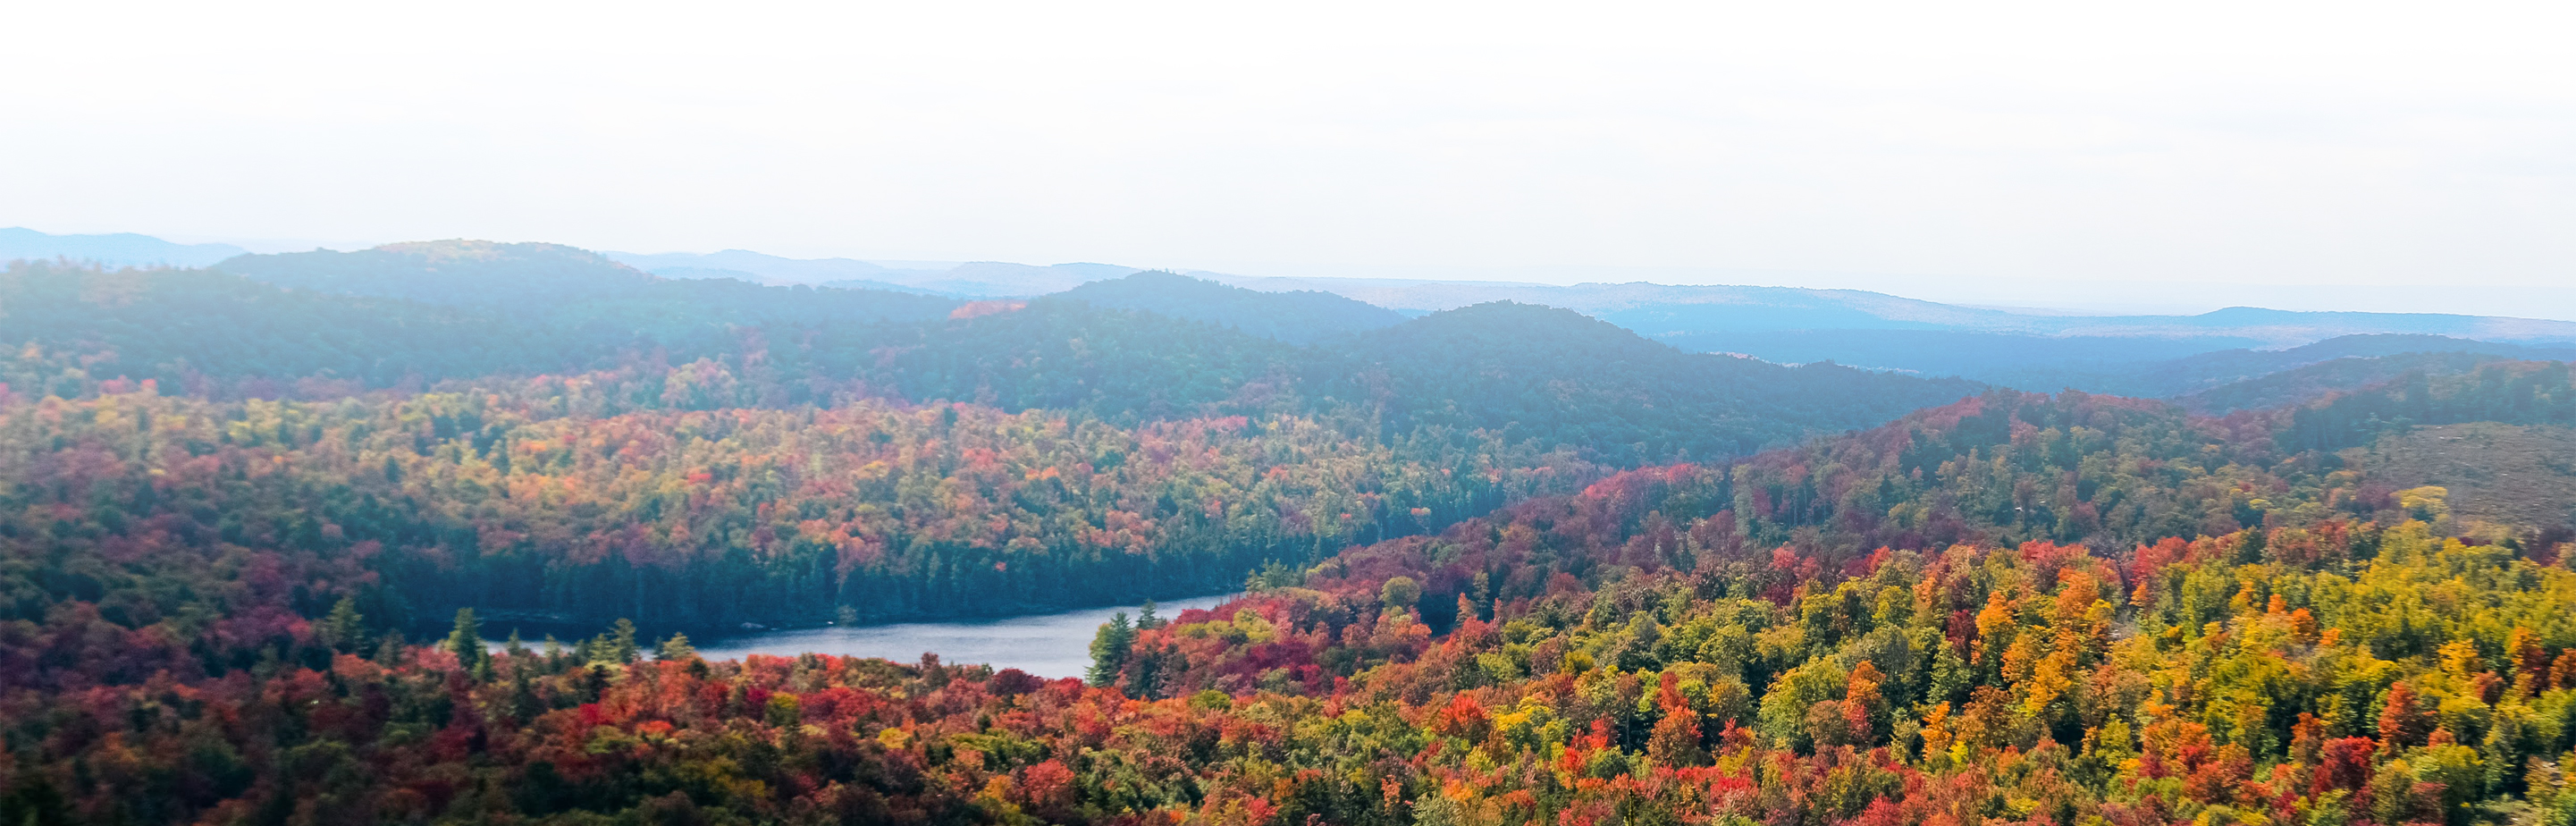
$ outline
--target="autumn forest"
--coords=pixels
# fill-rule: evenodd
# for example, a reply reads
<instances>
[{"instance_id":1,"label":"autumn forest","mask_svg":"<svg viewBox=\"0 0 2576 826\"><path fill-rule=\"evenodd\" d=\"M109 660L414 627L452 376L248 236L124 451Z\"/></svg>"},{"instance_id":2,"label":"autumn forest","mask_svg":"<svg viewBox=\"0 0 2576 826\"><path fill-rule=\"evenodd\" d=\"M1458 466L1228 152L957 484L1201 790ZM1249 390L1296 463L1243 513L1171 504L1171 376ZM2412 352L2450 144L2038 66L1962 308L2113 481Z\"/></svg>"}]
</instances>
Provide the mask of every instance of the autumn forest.
<instances>
[{"instance_id":1,"label":"autumn forest","mask_svg":"<svg viewBox=\"0 0 2576 826\"><path fill-rule=\"evenodd\" d=\"M1572 311L1502 301L1408 317L1327 293L1264 293L1149 272L1023 300L657 277L571 247L442 242L234 259L207 269L113 270L56 260L0 270L0 824L1645 824L1753 826L2576 826L2576 465L2576 386L2568 363L2431 348L2294 365L2244 381L2168 368L2191 396L2025 391L1947 377L1688 352ZM702 657L690 642L732 630L989 616L1235 592L1218 608L1119 617L1096 632L1082 678L942 658Z\"/></svg>"}]
</instances>

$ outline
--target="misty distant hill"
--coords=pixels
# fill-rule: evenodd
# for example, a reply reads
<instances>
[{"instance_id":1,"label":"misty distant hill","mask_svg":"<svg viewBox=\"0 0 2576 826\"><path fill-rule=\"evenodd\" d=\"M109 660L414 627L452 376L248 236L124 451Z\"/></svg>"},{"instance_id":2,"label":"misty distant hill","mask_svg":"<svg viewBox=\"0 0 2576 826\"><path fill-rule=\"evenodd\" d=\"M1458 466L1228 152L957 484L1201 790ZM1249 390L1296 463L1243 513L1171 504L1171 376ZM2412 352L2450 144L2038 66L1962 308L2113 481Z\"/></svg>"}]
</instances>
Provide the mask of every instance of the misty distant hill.
<instances>
[{"instance_id":1,"label":"misty distant hill","mask_svg":"<svg viewBox=\"0 0 2576 826\"><path fill-rule=\"evenodd\" d=\"M1266 293L1325 292L1413 316L1499 300L1572 309L1686 350L1742 354L1782 363L1825 361L1926 375L1988 376L2017 371L2065 371L2163 360L2228 349L2295 347L2345 335L2410 334L2539 344L2576 342L2576 322L2428 313L2307 312L2235 307L2194 315L2083 315L1945 304L1862 290L1722 285L1664 285L1640 282L1563 285L1511 282L1370 278L1280 278L1191 271L1192 277ZM1060 292L1140 271L1133 267L1093 264L1038 266L989 262L950 265L834 259L799 260L730 249L717 254L607 255L648 270L689 267L748 273L772 283L824 283L913 290L969 298L1024 297Z\"/></svg>"},{"instance_id":2,"label":"misty distant hill","mask_svg":"<svg viewBox=\"0 0 2576 826\"><path fill-rule=\"evenodd\" d=\"M602 342L554 325L531 324L476 308L282 288L232 274L198 269L159 269L119 272L41 262L20 262L0 271L0 339L19 349L0 362L12 385L75 398L82 390L79 379L155 379L170 391L291 397L297 384L308 380L367 389L499 373L539 373L592 369L613 363L624 336ZM77 365L79 374L63 372L65 364Z\"/></svg>"},{"instance_id":3,"label":"misty distant hill","mask_svg":"<svg viewBox=\"0 0 2576 826\"><path fill-rule=\"evenodd\" d=\"M958 302L905 292L754 284L722 273L698 273L696 278L665 278L640 271L596 253L564 245L453 240L394 244L353 252L320 251L269 255L244 255L222 261L216 269L292 289L490 309L517 316L625 327L637 332L706 325L774 322L815 323L943 318Z\"/></svg>"},{"instance_id":4,"label":"misty distant hill","mask_svg":"<svg viewBox=\"0 0 2576 826\"><path fill-rule=\"evenodd\" d=\"M310 252L240 256L220 262L219 269L258 281L301 290L412 300L447 305L517 307L588 300L641 290L660 279L586 250L557 244L450 240L391 244L353 252L318 250Z\"/></svg>"},{"instance_id":5,"label":"misty distant hill","mask_svg":"<svg viewBox=\"0 0 2576 826\"><path fill-rule=\"evenodd\" d=\"M1140 310L1234 328L1250 334L1295 343L1308 343L1334 336L1392 326L1406 321L1402 314L1342 296L1316 291L1265 293L1162 271L1147 271L1112 280L1091 282L1056 295L1101 306Z\"/></svg>"},{"instance_id":6,"label":"misty distant hill","mask_svg":"<svg viewBox=\"0 0 2576 826\"><path fill-rule=\"evenodd\" d=\"M2194 315L2078 315L1943 304L1860 290L1745 286L1679 286L1644 283L1555 285L1527 283L1318 278L1260 278L1211 273L1192 273L1215 281L1266 291L1323 290L1412 314L1501 300L1569 308L1690 349L1705 336L1719 337L1727 350L1773 359L1759 349L1759 336L1787 331L1831 335L1849 331L1938 331L2039 337L2159 338L2190 342L2211 350L2235 347L2292 347L2344 335L2404 333L2499 341L2576 343L2576 322L2428 313L2314 312L2235 307ZM1918 369L1907 364L1883 364L1892 369Z\"/></svg>"},{"instance_id":7,"label":"misty distant hill","mask_svg":"<svg viewBox=\"0 0 2576 826\"><path fill-rule=\"evenodd\" d=\"M1874 423L1977 391L1980 385L1823 365L1793 366L1679 350L1570 310L1496 302L1389 323L1392 313L1330 297L1247 294L1174 276L1110 283L1088 293L1109 302L1155 289L1184 298L1165 309L1277 321L1273 334L1312 339L1305 347L1227 324L1099 304L1069 295L976 304L906 293L754 284L731 278L665 280L571 247L437 241L354 252L235 257L218 268L112 272L42 263L0 267L0 339L16 349L0 361L0 382L75 397L120 377L216 396L324 398L368 390L611 370L619 376L588 401L605 409L706 409L810 404L863 396L1076 412L1114 423L1297 410L1333 415L1409 443L1471 447L1480 429L1528 449L1566 448L1608 463L1720 458Z\"/></svg>"},{"instance_id":8,"label":"misty distant hill","mask_svg":"<svg viewBox=\"0 0 2576 826\"><path fill-rule=\"evenodd\" d=\"M596 253L565 246L451 241L390 245L367 251L234 256L223 267L255 279L300 289L468 306L622 329L657 340L683 328L714 336L710 325L940 319L961 300L1049 295L1232 327L1259 337L1300 344L1395 325L1400 318L1500 301L1571 309L1687 352L1738 354L1780 364L1830 363L1932 378L1951 376L2039 391L2070 388L2171 398L2340 357L2377 358L2408 352L2483 352L2498 356L2539 357L2492 347L2462 349L2464 339L2539 347L2576 344L2576 323L2499 317L2432 314L2283 311L2241 306L2195 315L2084 316L1944 304L1867 291L1746 286L1673 286L1644 283L1571 285L1386 279L1256 278L1212 273L1137 279L1138 268L1121 265L795 259L738 249L705 254ZM0 236L44 241L50 251L85 242L127 257L207 250L136 236L51 236L15 229ZM2347 350L2299 350L2329 339L2356 336L2415 336L2342 344Z\"/></svg>"},{"instance_id":9,"label":"misty distant hill","mask_svg":"<svg viewBox=\"0 0 2576 826\"><path fill-rule=\"evenodd\" d=\"M1732 356L1686 352L1569 310L1508 302L1492 302L1433 314L1362 334L1336 347L1358 363L1344 392L1389 394L1391 423L1496 429L1592 447L1619 461L1676 455L1703 460L1789 444L1809 435L1892 418L1890 412L1946 403L1980 391L1983 385L1956 379L1927 380L1825 364L1788 366Z\"/></svg>"},{"instance_id":10,"label":"misty distant hill","mask_svg":"<svg viewBox=\"0 0 2576 826\"><path fill-rule=\"evenodd\" d=\"M2292 403L2417 372L2454 374L2494 360L2576 358L2576 346L2504 343L2413 333L2348 335L2288 348L2257 349L2263 329L2423 321L2497 327L2510 319L2227 311L2199 316L2076 320L2166 331L2158 335L2045 335L1960 329L1998 312L1847 291L1747 289L1732 294L1755 305L1586 313L1520 302L1487 302L1406 319L1393 310L1322 292L1260 292L1174 274L1105 266L970 265L943 271L953 281L1042 277L1082 283L1038 300L976 303L908 292L751 283L732 270L692 269L693 279L656 276L590 251L559 245L445 241L389 245L364 251L234 256L210 270L156 270L147 278L72 267L11 268L0 340L87 365L84 372L234 388L251 395L317 378L371 387L483 375L524 375L709 360L740 371L740 381L704 404L793 404L851 393L1083 412L1116 422L1259 410L1363 408L1392 435L1492 431L1621 463L1728 456L1881 421L1995 385L2171 398L2211 411ZM1804 316L1838 324L1873 319L1891 329L1765 330L1646 336L1601 316L1640 320L1658 314L1690 324L1782 325ZM1720 340L1756 358L1691 351ZM24 380L51 384L62 367L44 366ZM1645 300L1664 288L1629 285L1630 299ZM653 404L664 391L644 389L630 403Z\"/></svg>"},{"instance_id":11,"label":"misty distant hill","mask_svg":"<svg viewBox=\"0 0 2576 826\"><path fill-rule=\"evenodd\" d=\"M1735 353L1783 363L1833 362L1853 366L1931 376L1955 375L1986 380L2104 369L2182 358L2207 352L2260 346L2263 342L2242 336L2222 335L2172 336L2049 336L1936 329L1830 329L1696 332L1661 335L1656 339L1693 352Z\"/></svg>"},{"instance_id":12,"label":"misty distant hill","mask_svg":"<svg viewBox=\"0 0 2576 826\"><path fill-rule=\"evenodd\" d=\"M702 273L720 272L739 273L743 279L766 283L896 290L968 298L1024 298L1060 292L1094 281L1118 278L1141 271L1136 267L1083 263L1037 266L1000 262L944 263L858 260L846 258L794 259L734 248L714 253L600 253L608 259L659 275L675 278L708 277Z\"/></svg>"},{"instance_id":13,"label":"misty distant hill","mask_svg":"<svg viewBox=\"0 0 2576 826\"><path fill-rule=\"evenodd\" d=\"M820 259L793 259L738 249L730 249L708 254L686 253L641 254L609 251L599 255L622 264L668 277L703 277L676 273L705 272L739 273L745 280L818 285L841 280L881 280L890 269L868 262L842 258Z\"/></svg>"},{"instance_id":14,"label":"misty distant hill","mask_svg":"<svg viewBox=\"0 0 2576 826\"><path fill-rule=\"evenodd\" d=\"M969 297L1031 297L1061 292L1092 282L1124 277L1139 272L1139 268L1115 265L1083 263L1037 266L1000 262L968 262L943 271L898 270L890 280L911 286Z\"/></svg>"},{"instance_id":15,"label":"misty distant hill","mask_svg":"<svg viewBox=\"0 0 2576 826\"><path fill-rule=\"evenodd\" d=\"M2356 390L2395 381L2415 372L2429 375L2452 375L2471 372L2483 365L2516 359L2485 353L2460 351L2414 352L2372 357L2355 356L2343 357L2224 384L2177 397L2173 401L2194 411L2215 414L2273 408L2308 402L2336 393Z\"/></svg>"},{"instance_id":16,"label":"misty distant hill","mask_svg":"<svg viewBox=\"0 0 2576 826\"><path fill-rule=\"evenodd\" d=\"M247 252L242 248L227 244L178 244L149 236L131 233L79 235L54 235L23 228L0 228L0 261L68 259L72 261L94 263L108 267L147 266L191 267L208 265Z\"/></svg>"},{"instance_id":17,"label":"misty distant hill","mask_svg":"<svg viewBox=\"0 0 2576 826\"><path fill-rule=\"evenodd\" d=\"M2184 396L2313 365L2345 359L2372 359L2421 354L2455 354L2502 359L2557 360L2576 358L2576 346L2529 346L2418 334L2371 334L2343 336L2299 347L2277 350L2231 349L2154 362L2139 362L2086 369L2009 371L1983 376L1985 380L2021 389L2045 392L2074 388L2093 392L2151 398ZM2458 359L2417 359L2382 363L2378 369L2399 372L2414 367L2391 367L2402 364L2424 366L2462 362ZM2396 374L2356 370L2348 382L2365 383Z\"/></svg>"},{"instance_id":18,"label":"misty distant hill","mask_svg":"<svg viewBox=\"0 0 2576 826\"><path fill-rule=\"evenodd\" d=\"M1016 311L891 328L815 356L914 401L968 401L1011 409L1073 409L1122 423L1185 413L1256 411L1287 403L1321 410L1348 404L1375 411L1389 435L1459 433L1482 427L1544 447L1567 446L1612 462L1733 456L1886 420L1921 406L1946 403L1984 389L1974 382L1920 378L1827 365L1787 366L1736 357L1684 352L1571 310L1501 302L1445 311L1300 347L1219 325L1091 304L1066 294L1041 298Z\"/></svg>"}]
</instances>

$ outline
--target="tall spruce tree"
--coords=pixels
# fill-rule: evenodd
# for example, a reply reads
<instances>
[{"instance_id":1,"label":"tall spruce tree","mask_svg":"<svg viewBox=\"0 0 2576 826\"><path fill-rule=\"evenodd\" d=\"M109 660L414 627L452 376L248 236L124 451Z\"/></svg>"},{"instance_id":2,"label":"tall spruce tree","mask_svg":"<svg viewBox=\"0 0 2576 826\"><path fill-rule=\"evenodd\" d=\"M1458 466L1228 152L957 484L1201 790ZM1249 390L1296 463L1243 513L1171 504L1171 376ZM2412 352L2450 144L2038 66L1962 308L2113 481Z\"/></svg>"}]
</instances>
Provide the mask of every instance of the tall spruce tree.
<instances>
[{"instance_id":1,"label":"tall spruce tree","mask_svg":"<svg viewBox=\"0 0 2576 826\"><path fill-rule=\"evenodd\" d=\"M470 669L482 663L488 655L483 644L479 621L470 607L458 609L453 629L444 646L456 655L461 665Z\"/></svg>"},{"instance_id":2,"label":"tall spruce tree","mask_svg":"<svg viewBox=\"0 0 2576 826\"><path fill-rule=\"evenodd\" d=\"M1135 639L1136 633L1124 611L1117 613L1111 621L1100 626L1090 647L1093 663L1087 675L1088 681L1095 686L1108 686L1116 681Z\"/></svg>"},{"instance_id":3,"label":"tall spruce tree","mask_svg":"<svg viewBox=\"0 0 2576 826\"><path fill-rule=\"evenodd\" d=\"M637 630L631 619L619 618L609 633L604 633L592 641L590 656L593 661L621 664L633 663L638 659L640 650L637 638Z\"/></svg>"},{"instance_id":4,"label":"tall spruce tree","mask_svg":"<svg viewBox=\"0 0 2576 826\"><path fill-rule=\"evenodd\" d=\"M363 618L357 610L355 596L343 596L319 625L316 632L320 641L334 650L343 653L356 653L365 646Z\"/></svg>"}]
</instances>

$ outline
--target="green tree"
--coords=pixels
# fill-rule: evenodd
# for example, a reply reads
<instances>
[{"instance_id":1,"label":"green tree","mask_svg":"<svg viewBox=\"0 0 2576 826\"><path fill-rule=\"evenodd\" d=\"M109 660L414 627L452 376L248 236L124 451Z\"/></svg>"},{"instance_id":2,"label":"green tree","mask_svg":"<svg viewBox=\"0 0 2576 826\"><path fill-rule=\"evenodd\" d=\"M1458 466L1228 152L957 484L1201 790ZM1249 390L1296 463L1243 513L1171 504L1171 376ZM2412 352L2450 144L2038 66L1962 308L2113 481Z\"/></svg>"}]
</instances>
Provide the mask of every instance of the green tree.
<instances>
[{"instance_id":1,"label":"green tree","mask_svg":"<svg viewBox=\"0 0 2576 826\"><path fill-rule=\"evenodd\" d=\"M611 631L594 639L591 645L591 657L594 661L621 664L633 663L638 659L639 653L636 627L630 619L620 618L614 624Z\"/></svg>"},{"instance_id":2,"label":"green tree","mask_svg":"<svg viewBox=\"0 0 2576 826\"><path fill-rule=\"evenodd\" d=\"M488 656L482 640L479 621L470 607L458 609L453 628L444 646L456 655L462 665L470 669L480 665Z\"/></svg>"},{"instance_id":3,"label":"green tree","mask_svg":"<svg viewBox=\"0 0 2576 826\"><path fill-rule=\"evenodd\" d=\"M1423 592L1419 583L1411 577L1398 575L1389 579L1381 587L1381 601L1388 610L1414 610Z\"/></svg>"},{"instance_id":4,"label":"green tree","mask_svg":"<svg viewBox=\"0 0 2576 826\"><path fill-rule=\"evenodd\" d=\"M693 659L699 656L684 633L676 633L661 644L657 653L657 659L663 661L675 661Z\"/></svg>"},{"instance_id":5,"label":"green tree","mask_svg":"<svg viewBox=\"0 0 2576 826\"><path fill-rule=\"evenodd\" d=\"M365 646L363 618L357 609L354 596L343 596L316 629L317 638L325 645L338 652L349 653L358 651Z\"/></svg>"},{"instance_id":6,"label":"green tree","mask_svg":"<svg viewBox=\"0 0 2576 826\"><path fill-rule=\"evenodd\" d=\"M1136 632L1124 611L1116 613L1111 621L1100 626L1090 647L1093 663L1087 676L1090 683L1096 686L1108 686L1116 681L1134 643Z\"/></svg>"}]
</instances>

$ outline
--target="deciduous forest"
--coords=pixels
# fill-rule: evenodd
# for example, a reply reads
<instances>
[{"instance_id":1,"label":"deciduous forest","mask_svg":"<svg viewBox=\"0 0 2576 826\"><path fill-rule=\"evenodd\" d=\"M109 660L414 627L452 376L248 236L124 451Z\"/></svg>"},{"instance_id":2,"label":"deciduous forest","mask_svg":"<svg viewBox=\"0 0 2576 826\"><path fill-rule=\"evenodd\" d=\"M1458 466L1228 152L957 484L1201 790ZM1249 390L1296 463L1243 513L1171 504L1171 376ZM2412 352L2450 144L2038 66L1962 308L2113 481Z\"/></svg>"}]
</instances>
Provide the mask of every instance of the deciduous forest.
<instances>
[{"instance_id":1,"label":"deciduous forest","mask_svg":"<svg viewBox=\"0 0 2576 826\"><path fill-rule=\"evenodd\" d=\"M2567 363L2421 356L2271 379L2204 407L2080 392L2020 393L1965 382L1686 353L1569 312L1502 303L1395 321L1305 294L1265 313L1262 294L1125 287L1004 305L657 279L566 249L445 244L140 272L19 263L0 279L0 655L0 823L1099 824L1626 824L2038 826L2576 826L2576 505L2545 484L2427 477L2425 435L2456 424L2515 428L2507 438L2442 443L2443 474L2576 426ZM1119 618L1098 630L1086 678L1047 679L977 663L808 656L706 659L687 635L727 627L1000 613L1240 588L1219 608ZM403 280L437 267L481 268L445 290ZM489 648L492 629L571 629ZM2511 509L2465 499L2516 490Z\"/></svg>"}]
</instances>

